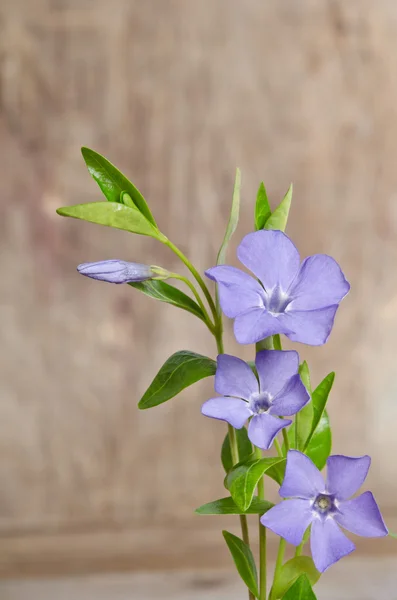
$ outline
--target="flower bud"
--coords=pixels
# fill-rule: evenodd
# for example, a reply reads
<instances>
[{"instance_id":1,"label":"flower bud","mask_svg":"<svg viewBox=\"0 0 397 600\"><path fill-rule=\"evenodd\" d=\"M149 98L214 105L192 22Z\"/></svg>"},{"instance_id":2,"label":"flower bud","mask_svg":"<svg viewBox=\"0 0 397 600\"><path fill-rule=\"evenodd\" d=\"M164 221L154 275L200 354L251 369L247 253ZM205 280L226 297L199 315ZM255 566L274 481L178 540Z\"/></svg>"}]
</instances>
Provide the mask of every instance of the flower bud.
<instances>
[{"instance_id":1,"label":"flower bud","mask_svg":"<svg viewBox=\"0 0 397 600\"><path fill-rule=\"evenodd\" d=\"M106 282L119 284L133 282L141 282L156 277L150 266L142 264L129 262L121 260L113 259L96 262L80 264L77 268L78 272L88 277Z\"/></svg>"}]
</instances>

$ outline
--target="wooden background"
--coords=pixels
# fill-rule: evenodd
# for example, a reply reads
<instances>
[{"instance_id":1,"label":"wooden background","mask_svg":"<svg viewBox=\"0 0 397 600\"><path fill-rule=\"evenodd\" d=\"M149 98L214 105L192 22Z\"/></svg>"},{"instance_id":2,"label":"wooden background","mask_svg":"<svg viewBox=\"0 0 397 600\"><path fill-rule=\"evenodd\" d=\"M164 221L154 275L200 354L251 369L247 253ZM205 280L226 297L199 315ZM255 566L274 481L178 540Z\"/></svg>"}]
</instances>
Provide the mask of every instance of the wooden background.
<instances>
[{"instance_id":1,"label":"wooden background","mask_svg":"<svg viewBox=\"0 0 397 600\"><path fill-rule=\"evenodd\" d=\"M3 0L0 7L0 152L1 167L0 226L0 571L3 575L113 568L150 568L230 564L219 530L232 522L194 516L193 508L223 494L219 452L224 426L201 417L199 407L212 391L206 381L156 410L139 412L135 405L158 368L173 351L184 348L215 355L214 344L199 321L168 306L148 300L127 286L110 286L79 277L74 269L79 262L117 257L180 269L175 257L149 239L57 217L56 207L101 199L98 189L87 173L79 151L81 144L95 148L126 172L146 196L164 232L185 251L202 271L213 264L228 214L236 165L243 173L243 213L230 255L241 236L251 230L255 191L262 178L275 205L293 180L295 191L289 231L303 255L326 251L339 261L352 284L352 292L341 308L329 343L320 349L298 348L311 365L315 383L331 370L338 371L329 411L334 425L334 451L349 454L373 454L370 483L392 528L397 519L397 435L396 335L397 331L397 6L394 0L201 0ZM360 546L368 552L397 549L390 540ZM228 352L239 351L228 329Z\"/></svg>"}]
</instances>

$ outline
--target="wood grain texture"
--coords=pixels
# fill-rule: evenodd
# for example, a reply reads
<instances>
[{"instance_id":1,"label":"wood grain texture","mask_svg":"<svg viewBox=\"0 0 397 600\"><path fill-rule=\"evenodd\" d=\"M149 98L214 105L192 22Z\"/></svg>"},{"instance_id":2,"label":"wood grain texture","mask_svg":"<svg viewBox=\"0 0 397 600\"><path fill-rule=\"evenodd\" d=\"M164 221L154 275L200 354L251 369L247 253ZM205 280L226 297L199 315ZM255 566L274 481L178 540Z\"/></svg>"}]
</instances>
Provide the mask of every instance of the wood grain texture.
<instances>
[{"instance_id":1,"label":"wood grain texture","mask_svg":"<svg viewBox=\"0 0 397 600\"><path fill-rule=\"evenodd\" d=\"M101 575L88 577L64 578L57 580L45 580L8 581L0 582L0 595L6 600L64 600L141 600L156 600L160 597L164 600L239 600L244 597L244 587L237 574L229 571L196 571L121 575ZM351 557L333 567L332 574L328 573L316 584L315 590L321 600L375 600L381 597L390 600L396 600L397 596L395 584L394 563L392 558L379 560L369 558L358 560Z\"/></svg>"},{"instance_id":2,"label":"wood grain texture","mask_svg":"<svg viewBox=\"0 0 397 600\"><path fill-rule=\"evenodd\" d=\"M396 516L397 463L386 458L396 454L397 389L394 376L397 321L396 98L397 6L392 0L330 0L326 2L282 0L203 0L113 0L3 0L0 9L0 155L2 175L0 210L0 457L0 543L3 564L17 536L73 534L88 528L99 533L113 526L132 533L136 528L172 526L180 532L180 556L184 551L184 527L201 529L193 508L224 493L218 455L224 427L200 417L199 405L211 392L210 382L200 384L155 411L138 412L135 404L159 367L172 352L184 348L215 356L215 346L199 321L168 306L156 304L129 288L110 286L78 277L74 269L79 262L117 257L180 269L174 256L149 239L56 217L57 206L100 199L100 192L87 173L78 148L91 145L126 172L145 195L164 232L184 250L201 270L211 266L222 238L230 204L235 166L241 167L243 178L243 215L229 257L242 235L251 230L255 192L260 179L265 180L273 205L279 201L292 180L296 192L288 231L304 255L320 252L331 254L342 264L353 290L341 307L330 342L320 349L298 348L311 365L315 384L332 369L338 373L329 409L334 427L334 451L350 454L372 453L374 464L369 481L387 515ZM227 351L239 352L228 325ZM220 524L210 521L215 533Z\"/></svg>"}]
</instances>

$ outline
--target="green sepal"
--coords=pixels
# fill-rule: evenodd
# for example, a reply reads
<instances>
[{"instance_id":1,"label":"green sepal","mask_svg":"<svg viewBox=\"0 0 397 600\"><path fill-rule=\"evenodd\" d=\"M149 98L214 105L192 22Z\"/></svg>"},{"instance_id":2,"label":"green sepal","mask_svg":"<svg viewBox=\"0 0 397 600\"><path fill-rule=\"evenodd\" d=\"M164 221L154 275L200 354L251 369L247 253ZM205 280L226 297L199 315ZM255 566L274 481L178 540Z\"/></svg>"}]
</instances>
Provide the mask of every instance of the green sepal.
<instances>
[{"instance_id":1,"label":"green sepal","mask_svg":"<svg viewBox=\"0 0 397 600\"><path fill-rule=\"evenodd\" d=\"M389 536L395 539L397 539L397 534L395 534L389 531L388 534Z\"/></svg>"},{"instance_id":2,"label":"green sepal","mask_svg":"<svg viewBox=\"0 0 397 600\"><path fill-rule=\"evenodd\" d=\"M264 228L267 220L271 214L271 209L268 198L265 186L263 182L261 182L257 193L255 209L255 229L259 230Z\"/></svg>"},{"instance_id":3,"label":"green sepal","mask_svg":"<svg viewBox=\"0 0 397 600\"><path fill-rule=\"evenodd\" d=\"M129 283L130 286L142 292L150 297L175 306L187 311L204 321L205 321L204 313L198 304L183 292L177 288L163 281L154 279L141 282Z\"/></svg>"},{"instance_id":4,"label":"green sepal","mask_svg":"<svg viewBox=\"0 0 397 600\"><path fill-rule=\"evenodd\" d=\"M247 429L245 427L235 430L235 434L238 448L238 453L240 462L244 462L251 456L252 452L252 445L248 437ZM231 452L229 434L227 433L225 437L222 445L221 454L221 460L223 467L227 474L233 467L233 461Z\"/></svg>"},{"instance_id":5,"label":"green sepal","mask_svg":"<svg viewBox=\"0 0 397 600\"><path fill-rule=\"evenodd\" d=\"M286 194L281 202L268 218L264 226L265 229L285 231L292 199L293 186L291 184Z\"/></svg>"},{"instance_id":6,"label":"green sepal","mask_svg":"<svg viewBox=\"0 0 397 600\"><path fill-rule=\"evenodd\" d=\"M204 378L214 375L216 371L216 361L205 356L189 351L179 351L167 359L142 397L138 404L139 409L147 409L161 404L174 397L187 387Z\"/></svg>"},{"instance_id":7,"label":"green sepal","mask_svg":"<svg viewBox=\"0 0 397 600\"><path fill-rule=\"evenodd\" d=\"M282 598L282 600L317 600L317 598L313 591L307 576L303 574L297 579L293 585Z\"/></svg>"},{"instance_id":8,"label":"green sepal","mask_svg":"<svg viewBox=\"0 0 397 600\"><path fill-rule=\"evenodd\" d=\"M224 238L217 256L217 260L216 264L219 265L225 263L227 247L232 236L236 229L239 220L240 200L241 178L241 174L240 169L236 168L236 172L234 188L230 215L225 234Z\"/></svg>"},{"instance_id":9,"label":"green sepal","mask_svg":"<svg viewBox=\"0 0 397 600\"><path fill-rule=\"evenodd\" d=\"M274 587L273 592L276 598L283 598L286 593L295 583L301 575L305 575L307 578L311 586L315 584L320 577L320 575L315 566L311 557L305 556L298 556L300 557L295 557L289 560L284 564L276 581Z\"/></svg>"},{"instance_id":10,"label":"green sepal","mask_svg":"<svg viewBox=\"0 0 397 600\"><path fill-rule=\"evenodd\" d=\"M60 215L79 219L93 223L123 230L138 234L149 236L157 239L163 241L164 237L157 228L150 223L142 214L139 210L114 202L96 202L84 204L75 205L59 208L56 212Z\"/></svg>"},{"instance_id":11,"label":"green sepal","mask_svg":"<svg viewBox=\"0 0 397 600\"><path fill-rule=\"evenodd\" d=\"M284 458L269 458L255 459L239 463L233 467L226 477L225 484L237 506L243 511L247 510L251 503L255 489L261 477L265 474L274 479L277 483L281 485L284 475L286 462Z\"/></svg>"},{"instance_id":12,"label":"green sepal","mask_svg":"<svg viewBox=\"0 0 397 600\"><path fill-rule=\"evenodd\" d=\"M238 572L240 576L248 588L257 599L259 597L258 586L258 577L254 558L250 548L245 542L238 537L224 530L222 533L230 551Z\"/></svg>"},{"instance_id":13,"label":"green sepal","mask_svg":"<svg viewBox=\"0 0 397 600\"><path fill-rule=\"evenodd\" d=\"M203 505L195 510L196 513L202 515L226 515L257 514L263 514L275 505L268 501L259 499L258 497L253 497L251 504L247 510L243 511L237 506L232 498L229 496Z\"/></svg>"},{"instance_id":14,"label":"green sepal","mask_svg":"<svg viewBox=\"0 0 397 600\"><path fill-rule=\"evenodd\" d=\"M128 179L124 174L119 171L116 167L100 154L89 148L82 147L81 151L88 169L91 175L97 183L108 201L117 203L121 201L121 194L123 191L128 193L139 212L155 227L157 227L156 222L142 194Z\"/></svg>"}]
</instances>

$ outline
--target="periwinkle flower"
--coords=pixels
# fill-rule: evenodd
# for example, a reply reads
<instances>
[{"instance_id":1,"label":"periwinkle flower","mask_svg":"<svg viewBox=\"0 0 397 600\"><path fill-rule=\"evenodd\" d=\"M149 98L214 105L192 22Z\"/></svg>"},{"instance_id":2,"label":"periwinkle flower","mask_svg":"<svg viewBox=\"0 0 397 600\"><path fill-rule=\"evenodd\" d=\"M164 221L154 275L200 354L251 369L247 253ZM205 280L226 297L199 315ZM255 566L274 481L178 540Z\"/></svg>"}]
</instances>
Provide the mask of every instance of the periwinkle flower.
<instances>
[{"instance_id":1,"label":"periwinkle flower","mask_svg":"<svg viewBox=\"0 0 397 600\"><path fill-rule=\"evenodd\" d=\"M320 472L310 459L299 451L292 450L288 452L285 477L279 492L280 496L289 498L269 510L261 519L261 523L295 546L299 545L308 526L311 525L311 549L313 560L318 571L323 572L342 557L349 554L355 550L355 544L340 530L339 526L357 535L367 537L379 537L386 536L388 532L372 493L368 491L353 499L349 499L359 490L367 475L371 460L369 456L354 458L338 455L329 457L327 463L327 478L325 483Z\"/></svg>"},{"instance_id":2,"label":"periwinkle flower","mask_svg":"<svg viewBox=\"0 0 397 600\"><path fill-rule=\"evenodd\" d=\"M311 399L298 373L299 359L297 352L292 351L263 350L257 353L255 363L259 381L248 364L239 358L225 354L219 355L217 359L217 368L215 378L215 391L223 396L213 398L204 403L202 410L203 415L225 421L237 429L241 429L247 419L251 418L248 428L248 437L254 445L262 449L269 449L277 433L283 428L291 424L291 420L276 418L280 416L290 416L297 412Z\"/></svg>"},{"instance_id":3,"label":"periwinkle flower","mask_svg":"<svg viewBox=\"0 0 397 600\"><path fill-rule=\"evenodd\" d=\"M112 283L119 284L133 282L141 282L155 277L155 273L151 266L114 259L96 262L80 264L77 269L79 273L91 278Z\"/></svg>"},{"instance_id":4,"label":"periwinkle flower","mask_svg":"<svg viewBox=\"0 0 397 600\"><path fill-rule=\"evenodd\" d=\"M331 332L336 311L340 302L349 291L350 286L336 261L328 255L319 254L308 257L300 265L300 256L295 246L283 232L274 230L260 230L245 236L237 249L237 255L241 263L254 274L255 278L235 267L222 265L211 268L205 272L207 276L218 283L220 301L222 309L226 316L235 319L234 330L237 341L242 344L255 343L271 335L284 334L292 340L311 345L321 345L326 342Z\"/></svg>"}]
</instances>

